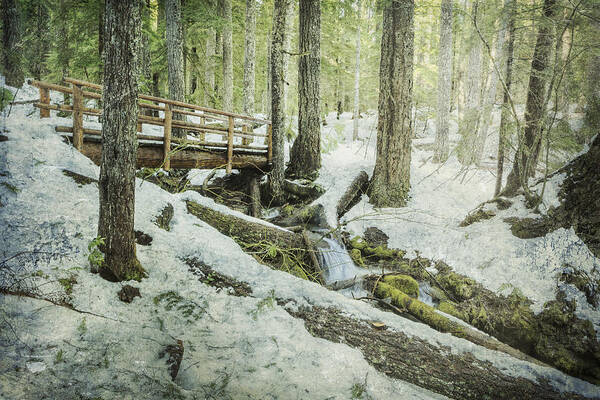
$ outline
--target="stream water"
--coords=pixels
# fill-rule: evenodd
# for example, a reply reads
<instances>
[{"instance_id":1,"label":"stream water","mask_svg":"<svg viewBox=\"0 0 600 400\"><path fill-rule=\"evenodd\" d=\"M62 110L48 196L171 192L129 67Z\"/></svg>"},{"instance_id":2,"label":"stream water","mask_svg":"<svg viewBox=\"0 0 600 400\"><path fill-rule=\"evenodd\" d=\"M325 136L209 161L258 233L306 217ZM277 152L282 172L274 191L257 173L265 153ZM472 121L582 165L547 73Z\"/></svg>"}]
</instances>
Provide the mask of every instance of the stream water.
<instances>
[{"instance_id":1,"label":"stream water","mask_svg":"<svg viewBox=\"0 0 600 400\"><path fill-rule=\"evenodd\" d=\"M345 247L336 240L331 238L324 237L322 240L327 244L319 249L319 260L323 274L323 278L328 285L343 281L350 280L358 276L376 272L373 270L358 268L353 261ZM430 293L432 288L427 282L419 282L419 294L418 299L424 303L433 307L436 305ZM353 286L338 291L347 296L356 298L368 295L367 291L362 288L360 282ZM380 273L379 269L376 273Z\"/></svg>"}]
</instances>

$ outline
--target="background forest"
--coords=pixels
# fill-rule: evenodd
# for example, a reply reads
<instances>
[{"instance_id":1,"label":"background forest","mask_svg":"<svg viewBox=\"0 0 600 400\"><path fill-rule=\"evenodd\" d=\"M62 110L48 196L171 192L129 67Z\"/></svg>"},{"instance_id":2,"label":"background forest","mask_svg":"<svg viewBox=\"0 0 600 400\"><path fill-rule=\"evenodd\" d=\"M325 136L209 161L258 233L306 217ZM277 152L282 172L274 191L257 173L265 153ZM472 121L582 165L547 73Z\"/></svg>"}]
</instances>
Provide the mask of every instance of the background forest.
<instances>
[{"instance_id":1,"label":"background forest","mask_svg":"<svg viewBox=\"0 0 600 400\"><path fill-rule=\"evenodd\" d=\"M525 104L537 29L544 24L552 24L554 33L547 101L553 112L547 122L549 128L550 170L560 166L593 137L593 130L581 126L585 121L567 123L567 114L581 114L591 108L598 75L598 2L594 0L560 0L560 9L550 22L542 14L542 1L463 0L455 2L451 16L452 44L451 60L451 119L470 122L461 125L461 134L466 137L479 130L487 130L491 106L502 104L503 90L494 73L494 62L500 70L505 63L506 41L498 32L503 32L503 17L512 12L514 39L511 94L515 105ZM247 6L256 7L254 108L249 113L270 114L269 64L273 1L231 1L232 13L231 21L223 16L221 2L212 0L184 0L182 6L182 23L184 42L185 99L193 103L223 109L222 30L231 24L233 36L233 111L244 112L244 58ZM9 16L19 20L19 40L5 41L3 50L18 58L24 75L57 83L65 76L96 82L101 80L103 1L40 0L32 1L16 1L16 15ZM382 20L381 2L370 0L323 0L321 8L321 113L353 111L355 99L355 82L358 73L360 112L377 109ZM441 1L425 0L415 2L414 79L415 135L435 124L437 103ZM165 36L165 6L162 0L146 0L143 18L143 68L141 92L168 97L167 50ZM290 117L297 114L298 11L296 2L292 2L293 19L289 19L286 43L289 59L286 80L286 112ZM288 134L293 136L292 119L287 119ZM4 0L4 18L8 17L7 6L14 1ZM475 160L466 156L460 159L468 164ZM587 120L586 127L598 122Z\"/></svg>"}]
</instances>

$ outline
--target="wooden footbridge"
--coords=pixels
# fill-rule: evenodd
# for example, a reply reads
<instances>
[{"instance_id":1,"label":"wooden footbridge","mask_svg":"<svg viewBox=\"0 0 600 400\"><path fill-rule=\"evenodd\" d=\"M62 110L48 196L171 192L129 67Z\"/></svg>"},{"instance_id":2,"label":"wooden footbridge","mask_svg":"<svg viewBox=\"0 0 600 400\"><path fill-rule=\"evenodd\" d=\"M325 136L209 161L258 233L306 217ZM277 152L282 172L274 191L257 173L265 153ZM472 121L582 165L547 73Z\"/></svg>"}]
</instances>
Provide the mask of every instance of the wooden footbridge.
<instances>
[{"instance_id":1,"label":"wooden footbridge","mask_svg":"<svg viewBox=\"0 0 600 400\"><path fill-rule=\"evenodd\" d=\"M163 98L139 94L138 137L137 167L163 168L167 170L171 168L199 168L203 169L226 168L226 172L230 173L232 169L253 168L264 170L271 164L272 154L272 133L270 121L232 113ZM40 118L50 117L50 110L72 113L73 126L57 126L55 131L63 133L72 140L73 146L98 165L101 159L101 130L84 126L84 115L101 117L103 109L85 107L86 99L92 99L100 103L102 96L102 86L96 84L69 78L63 80L72 87L32 80L29 84L38 88L40 92L40 100L34 106L40 109ZM56 91L72 96L72 105L50 103L50 91ZM153 135L142 134L143 125L162 126L162 132L154 130ZM173 129L184 130L186 134L184 138L173 137ZM264 133L253 132L257 127L265 127ZM195 138L190 140L188 135Z\"/></svg>"}]
</instances>

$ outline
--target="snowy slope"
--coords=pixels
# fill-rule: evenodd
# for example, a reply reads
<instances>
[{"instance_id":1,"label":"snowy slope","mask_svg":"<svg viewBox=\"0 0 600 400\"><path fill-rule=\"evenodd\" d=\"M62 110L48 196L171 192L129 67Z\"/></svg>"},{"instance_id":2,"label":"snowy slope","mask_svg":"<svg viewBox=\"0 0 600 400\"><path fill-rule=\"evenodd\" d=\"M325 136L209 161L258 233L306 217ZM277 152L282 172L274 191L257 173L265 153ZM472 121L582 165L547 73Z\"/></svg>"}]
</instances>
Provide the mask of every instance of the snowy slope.
<instances>
[{"instance_id":1,"label":"snowy slope","mask_svg":"<svg viewBox=\"0 0 600 400\"><path fill-rule=\"evenodd\" d=\"M520 289L524 295L534 301L534 310L541 310L545 302L555 298L557 283L555 277L566 264L574 265L593 276L600 274L600 260L594 257L572 229L560 229L542 238L524 240L514 237L503 219L511 216L534 217L523 205L523 197L517 198L510 209L502 211L496 209L497 216L490 220L463 228L459 227L460 222L481 203L492 198L495 184L495 171L485 168L463 167L453 155L444 165L431 163L432 152L418 149L421 145L433 143L435 130L430 124L426 136L413 140L410 199L407 206L399 209L374 209L365 198L344 216L341 221L352 234L362 234L367 227L375 226L383 230L390 238L390 247L406 250L411 257L417 252L425 257L446 262L458 272L471 277L493 291ZM337 202L358 172L363 169L371 176L375 161L376 131L376 117L361 119L360 142L351 142L352 119L349 113L343 114L340 121L336 120L333 113L328 117L329 125L340 124L344 129L346 142L329 154L323 155L323 165L318 182L328 189L327 193L314 202L324 204L330 225L337 226L335 214ZM582 293L571 286L560 283L563 289L577 301L577 312L580 317L591 320L600 336L600 312L591 308ZM544 192L544 208L558 205L557 192L564 175L559 173L549 181ZM455 125L450 135L456 140ZM541 192L541 185L535 188ZM325 127L323 134L329 133Z\"/></svg>"},{"instance_id":2,"label":"snowy slope","mask_svg":"<svg viewBox=\"0 0 600 400\"><path fill-rule=\"evenodd\" d=\"M127 399L148 398L268 398L350 398L353 386L363 385L368 396L377 399L404 398L426 399L443 397L405 382L391 379L371 368L358 350L310 336L303 323L272 302L273 298L293 299L297 305L333 306L359 319L380 320L392 329L423 338L434 345L450 347L454 353L471 352L475 357L492 363L508 374L534 380L548 380L554 387L600 397L597 387L551 369L530 364L384 312L311 283L260 265L228 238L186 212L185 199L191 199L213 207L221 207L195 193L172 195L149 183L136 182L136 228L154 237L151 247L137 246L137 256L150 275L137 285L143 295L128 305L119 301L116 294L121 286L89 273L87 244L97 235L98 192L96 183L80 186L61 172L63 168L97 179L99 170L93 163L61 140L53 126L68 123L57 118L39 120L31 106L14 107L6 123L10 140L0 144L0 183L0 212L0 261L21 251L45 251L63 255L48 262L34 264L24 257L18 265L28 273L42 272L34 278L42 291L49 294L61 289L57 279L74 275L78 283L73 285L72 304L86 315L40 301L0 296L0 316L10 322L15 335L3 330L0 363L0 398L66 398L66 393ZM252 297L236 297L221 293L194 277L183 260L187 257L197 257L216 271L249 283L253 291ZM185 344L184 358L176 381L173 386L163 359L157 359L160 349L180 338ZM150 221L170 202L176 211L169 232L160 229ZM176 294L179 304L191 306L195 312L187 316L154 299L171 291ZM461 209L457 204L451 215L443 217L447 225L458 219ZM27 87L19 93L21 98L35 98L36 91ZM423 217L439 224L442 212L436 217L424 212ZM400 230L393 244L402 243ZM336 150L354 154L352 147ZM368 207L364 202L354 209Z\"/></svg>"}]
</instances>

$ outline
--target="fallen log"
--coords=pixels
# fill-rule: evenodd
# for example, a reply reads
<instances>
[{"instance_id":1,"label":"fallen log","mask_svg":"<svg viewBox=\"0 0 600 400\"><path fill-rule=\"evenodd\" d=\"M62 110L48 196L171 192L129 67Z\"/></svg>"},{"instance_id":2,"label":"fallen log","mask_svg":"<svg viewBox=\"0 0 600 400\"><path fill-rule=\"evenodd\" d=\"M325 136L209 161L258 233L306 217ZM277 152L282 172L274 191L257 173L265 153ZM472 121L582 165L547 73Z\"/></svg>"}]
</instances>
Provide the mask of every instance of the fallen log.
<instances>
[{"instance_id":1,"label":"fallen log","mask_svg":"<svg viewBox=\"0 0 600 400\"><path fill-rule=\"evenodd\" d=\"M316 270L311 257L311 250L302 235L284 229L250 221L206 207L192 201L186 201L188 212L217 229L221 233L230 237L236 241L244 251L256 257L261 262L273 267L306 279L318 282L320 281L320 273Z\"/></svg>"},{"instance_id":2,"label":"fallen log","mask_svg":"<svg viewBox=\"0 0 600 400\"><path fill-rule=\"evenodd\" d=\"M395 379L400 379L452 398L461 399L557 399L583 399L583 396L566 391L562 392L544 381L536 382L523 378L509 375L487 362L479 360L468 353L458 354L432 344L425 340L388 329L379 329L367 321L358 320L335 309L314 306L310 308L302 308L297 310L287 309L289 314L304 321L307 330L314 336L337 343L343 343L361 351L369 364L379 371Z\"/></svg>"},{"instance_id":3,"label":"fallen log","mask_svg":"<svg viewBox=\"0 0 600 400\"><path fill-rule=\"evenodd\" d=\"M360 200L361 195L367 192L369 181L368 175L365 171L361 171L355 178L345 192L338 202L336 210L338 219L342 217L353 206L357 204Z\"/></svg>"}]
</instances>

